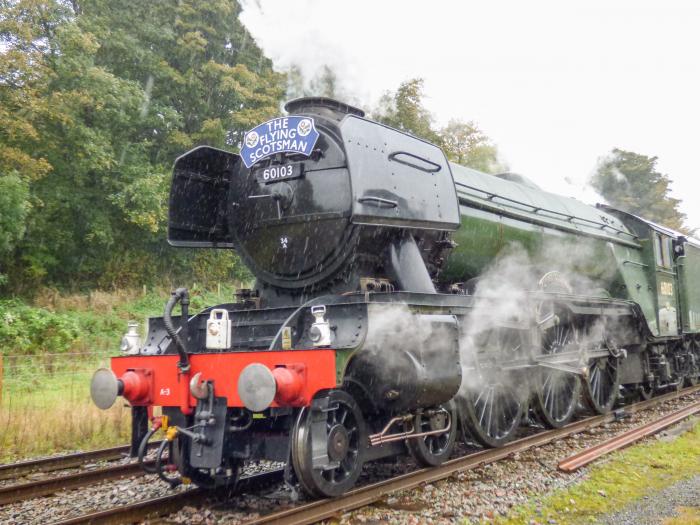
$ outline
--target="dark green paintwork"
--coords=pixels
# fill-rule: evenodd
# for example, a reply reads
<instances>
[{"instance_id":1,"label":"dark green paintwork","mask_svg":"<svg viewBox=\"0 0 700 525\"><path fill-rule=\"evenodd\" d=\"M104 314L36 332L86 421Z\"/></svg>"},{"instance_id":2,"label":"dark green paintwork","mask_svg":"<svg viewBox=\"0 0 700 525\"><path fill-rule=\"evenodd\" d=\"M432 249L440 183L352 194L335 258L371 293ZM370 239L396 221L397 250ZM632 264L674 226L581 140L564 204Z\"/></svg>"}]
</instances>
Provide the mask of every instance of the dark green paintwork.
<instances>
[{"instance_id":1,"label":"dark green paintwork","mask_svg":"<svg viewBox=\"0 0 700 525\"><path fill-rule=\"evenodd\" d=\"M686 242L684 247L685 255L681 256L676 259L676 265L679 276L679 293L681 313L682 325L683 332L700 332L700 248Z\"/></svg>"},{"instance_id":2,"label":"dark green paintwork","mask_svg":"<svg viewBox=\"0 0 700 525\"><path fill-rule=\"evenodd\" d=\"M659 336L658 315L657 277L653 248L647 231L650 227L640 220L630 230L627 216L621 217L602 209L586 205L575 199L559 196L525 184L505 180L457 165L451 165L460 203L461 227L452 237L458 245L450 255L439 278L447 282L462 281L481 275L507 246L520 245L527 253L532 263L543 273L554 270L588 288L578 292L601 295L601 288L613 297L633 300L639 304L647 320L650 331Z\"/></svg>"}]
</instances>

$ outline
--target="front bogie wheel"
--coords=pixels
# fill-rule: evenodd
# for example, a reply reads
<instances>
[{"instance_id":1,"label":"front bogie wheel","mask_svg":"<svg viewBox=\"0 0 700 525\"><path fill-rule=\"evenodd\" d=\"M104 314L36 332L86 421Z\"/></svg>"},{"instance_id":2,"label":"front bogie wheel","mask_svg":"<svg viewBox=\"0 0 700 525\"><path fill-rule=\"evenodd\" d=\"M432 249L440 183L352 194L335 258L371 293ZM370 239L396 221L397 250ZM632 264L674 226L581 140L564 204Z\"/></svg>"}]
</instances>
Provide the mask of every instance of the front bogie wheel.
<instances>
[{"instance_id":1,"label":"front bogie wheel","mask_svg":"<svg viewBox=\"0 0 700 525\"><path fill-rule=\"evenodd\" d=\"M409 438L405 441L409 452L418 465L426 467L438 466L449 458L454 448L458 429L456 409L454 403L450 402L437 409L426 410L419 413L413 418L412 425L416 433L427 434L422 437ZM443 433L437 433L440 429L446 429Z\"/></svg>"},{"instance_id":2,"label":"front bogie wheel","mask_svg":"<svg viewBox=\"0 0 700 525\"><path fill-rule=\"evenodd\" d=\"M323 395L323 399L316 399L312 405L301 409L292 431L291 455L293 468L301 486L308 494L317 497L337 497L350 490L357 480L362 470L364 452L367 441L366 426L360 410L354 399L347 393L341 390L331 390ZM318 455L321 450L326 453L326 457L322 457L320 463Z\"/></svg>"}]
</instances>

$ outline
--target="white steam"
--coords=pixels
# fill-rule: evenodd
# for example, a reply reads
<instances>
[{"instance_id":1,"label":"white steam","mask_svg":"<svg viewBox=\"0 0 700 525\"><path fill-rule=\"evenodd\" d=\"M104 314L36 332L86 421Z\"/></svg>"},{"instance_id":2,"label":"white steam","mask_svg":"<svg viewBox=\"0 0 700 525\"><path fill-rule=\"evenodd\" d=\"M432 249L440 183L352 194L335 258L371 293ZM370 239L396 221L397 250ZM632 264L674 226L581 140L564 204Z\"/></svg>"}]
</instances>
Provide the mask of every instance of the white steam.
<instances>
[{"instance_id":1,"label":"white steam","mask_svg":"<svg viewBox=\"0 0 700 525\"><path fill-rule=\"evenodd\" d=\"M476 359L483 365L494 366L494 361L524 358L529 355L528 345L538 344L528 336L533 324L543 319L547 314L529 292L544 291L579 294L591 297L606 297L606 291L615 269L606 264L605 244L599 241L580 239L567 242L561 238L543 242L536 250L528 251L519 244L510 244L478 278L474 290L475 306L463 323L460 347L463 372L460 393L481 388L483 380L476 366ZM603 326L596 326L576 335L582 349L599 345L602 337ZM517 388L526 389L528 382L527 377L519 376L524 378ZM536 386L536 381L530 381L530 388Z\"/></svg>"}]
</instances>

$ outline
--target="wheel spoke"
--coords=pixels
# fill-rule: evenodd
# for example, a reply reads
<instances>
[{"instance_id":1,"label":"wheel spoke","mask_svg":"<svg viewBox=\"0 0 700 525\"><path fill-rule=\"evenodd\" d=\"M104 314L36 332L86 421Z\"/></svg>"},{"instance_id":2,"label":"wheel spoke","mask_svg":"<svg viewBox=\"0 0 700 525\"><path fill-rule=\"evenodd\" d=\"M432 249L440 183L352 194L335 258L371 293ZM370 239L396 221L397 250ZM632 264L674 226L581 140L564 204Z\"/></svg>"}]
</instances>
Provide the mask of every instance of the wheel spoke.
<instances>
[{"instance_id":1,"label":"wheel spoke","mask_svg":"<svg viewBox=\"0 0 700 525\"><path fill-rule=\"evenodd\" d=\"M499 446L513 436L520 420L519 408L513 406L514 394L510 391L517 382L503 376L508 373L501 369L500 363L520 356L526 346L521 332L515 329L503 328L493 328L482 332L479 338L475 340L473 354L476 377L479 379L481 387L464 397L461 402L465 403L464 414L466 418L464 430L468 435L487 446ZM448 446L448 433L435 440L438 451Z\"/></svg>"},{"instance_id":2,"label":"wheel spoke","mask_svg":"<svg viewBox=\"0 0 700 525\"><path fill-rule=\"evenodd\" d=\"M574 414L578 397L577 383L578 379L571 374L560 370L545 368L543 374L541 383L533 399L535 412L546 426L553 428L558 428L567 422ZM563 321L544 332L541 345L543 355L555 355L561 352L568 351L569 347L578 340L577 329L566 314L559 314ZM590 367L590 378L592 382L595 371L594 367Z\"/></svg>"},{"instance_id":3,"label":"wheel spoke","mask_svg":"<svg viewBox=\"0 0 700 525\"><path fill-rule=\"evenodd\" d=\"M544 404L548 411L551 411L552 401L552 389L545 386L545 395Z\"/></svg>"},{"instance_id":4,"label":"wheel spoke","mask_svg":"<svg viewBox=\"0 0 700 525\"><path fill-rule=\"evenodd\" d=\"M482 404L482 408L481 412L479 416L479 422L483 427L483 422L486 411L488 407L488 402L490 398L491 394L491 391L490 387L486 387L488 391L486 397Z\"/></svg>"},{"instance_id":5,"label":"wheel spoke","mask_svg":"<svg viewBox=\"0 0 700 525\"><path fill-rule=\"evenodd\" d=\"M494 398L495 396L493 390L490 397L489 396L488 414L488 418L486 427L489 434L493 436L492 430L493 412Z\"/></svg>"},{"instance_id":6,"label":"wheel spoke","mask_svg":"<svg viewBox=\"0 0 700 525\"><path fill-rule=\"evenodd\" d=\"M598 380L599 373L596 365L594 365L594 367L591 379L591 388L593 395L594 399L595 399L597 403L599 401Z\"/></svg>"},{"instance_id":7,"label":"wheel spoke","mask_svg":"<svg viewBox=\"0 0 700 525\"><path fill-rule=\"evenodd\" d=\"M482 389L479 395L476 400L475 399L474 405L477 406L480 404L482 396L484 395L484 392L488 391L488 387L489 389L488 385L485 389Z\"/></svg>"},{"instance_id":8,"label":"wheel spoke","mask_svg":"<svg viewBox=\"0 0 700 525\"><path fill-rule=\"evenodd\" d=\"M302 488L312 496L335 497L349 490L360 475L362 467L361 451L364 446L365 433L359 409L350 395L341 390L333 390L329 395L330 406L334 407L324 415L326 426L334 431L333 442L337 437L334 432L343 432L347 441L342 450L337 450L335 467L325 470L312 468L313 458L312 441L309 437L316 414L310 409L301 412L292 435L295 440L292 446L292 463Z\"/></svg>"}]
</instances>

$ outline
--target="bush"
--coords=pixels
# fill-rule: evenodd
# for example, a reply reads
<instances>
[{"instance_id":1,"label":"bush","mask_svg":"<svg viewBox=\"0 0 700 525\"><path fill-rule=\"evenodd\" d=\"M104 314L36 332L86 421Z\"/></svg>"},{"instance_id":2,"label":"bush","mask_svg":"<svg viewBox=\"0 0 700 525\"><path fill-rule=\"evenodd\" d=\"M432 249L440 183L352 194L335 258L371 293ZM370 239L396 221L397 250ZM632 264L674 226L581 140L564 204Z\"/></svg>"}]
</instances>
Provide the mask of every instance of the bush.
<instances>
[{"instance_id":1,"label":"bush","mask_svg":"<svg viewBox=\"0 0 700 525\"><path fill-rule=\"evenodd\" d=\"M64 314L52 312L46 309L26 305L16 300L0 300L0 351L7 354L35 355L45 353L61 353L69 351L79 340L80 332L78 322L69 316Z\"/></svg>"}]
</instances>

